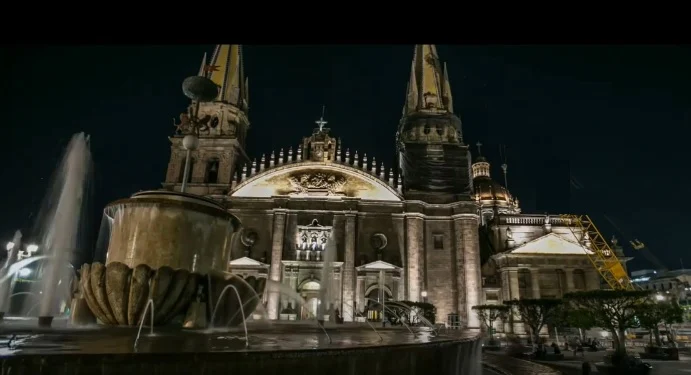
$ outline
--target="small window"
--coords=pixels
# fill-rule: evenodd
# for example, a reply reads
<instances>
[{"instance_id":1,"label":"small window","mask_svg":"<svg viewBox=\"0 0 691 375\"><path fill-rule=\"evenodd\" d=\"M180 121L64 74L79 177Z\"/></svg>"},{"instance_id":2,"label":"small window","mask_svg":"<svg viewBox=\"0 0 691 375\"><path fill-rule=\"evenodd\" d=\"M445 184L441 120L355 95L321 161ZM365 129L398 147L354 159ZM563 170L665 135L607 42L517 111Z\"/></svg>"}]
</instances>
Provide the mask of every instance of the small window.
<instances>
[{"instance_id":1,"label":"small window","mask_svg":"<svg viewBox=\"0 0 691 375\"><path fill-rule=\"evenodd\" d=\"M215 159L211 159L207 162L206 179L205 183L209 183L213 184L218 183L218 179L219 165L220 164L219 160L214 158Z\"/></svg>"},{"instance_id":2,"label":"small window","mask_svg":"<svg viewBox=\"0 0 691 375\"><path fill-rule=\"evenodd\" d=\"M443 250L443 235L441 234L434 234L433 237L434 245L434 249L437 250Z\"/></svg>"}]
</instances>

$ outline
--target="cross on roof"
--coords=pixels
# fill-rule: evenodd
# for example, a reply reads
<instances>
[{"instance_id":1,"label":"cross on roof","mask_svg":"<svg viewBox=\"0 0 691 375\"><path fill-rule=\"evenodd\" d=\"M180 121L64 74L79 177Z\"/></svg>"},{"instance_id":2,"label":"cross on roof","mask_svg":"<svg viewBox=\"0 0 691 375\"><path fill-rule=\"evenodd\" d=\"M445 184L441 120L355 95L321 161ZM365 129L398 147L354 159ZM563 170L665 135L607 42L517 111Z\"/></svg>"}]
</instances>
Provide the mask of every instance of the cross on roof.
<instances>
[{"instance_id":1,"label":"cross on roof","mask_svg":"<svg viewBox=\"0 0 691 375\"><path fill-rule=\"evenodd\" d=\"M320 119L314 122L319 126L319 130L322 131L323 128L328 122L324 120L324 118L325 106L323 106L322 114Z\"/></svg>"},{"instance_id":2,"label":"cross on roof","mask_svg":"<svg viewBox=\"0 0 691 375\"><path fill-rule=\"evenodd\" d=\"M476 144L476 145L478 149L478 155L481 155L481 151L482 143L478 141Z\"/></svg>"}]
</instances>

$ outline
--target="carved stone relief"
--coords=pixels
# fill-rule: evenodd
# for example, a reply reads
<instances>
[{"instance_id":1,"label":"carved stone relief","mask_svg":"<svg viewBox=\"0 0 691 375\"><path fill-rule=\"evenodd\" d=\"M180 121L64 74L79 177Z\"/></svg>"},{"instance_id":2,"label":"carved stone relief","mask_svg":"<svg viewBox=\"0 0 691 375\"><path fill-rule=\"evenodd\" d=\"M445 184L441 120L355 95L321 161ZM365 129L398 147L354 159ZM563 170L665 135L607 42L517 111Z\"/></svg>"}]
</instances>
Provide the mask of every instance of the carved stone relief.
<instances>
[{"instance_id":1,"label":"carved stone relief","mask_svg":"<svg viewBox=\"0 0 691 375\"><path fill-rule=\"evenodd\" d=\"M331 173L321 172L315 173L303 173L298 175L292 176L288 178L292 188L292 194L324 193L327 195L345 195L343 188L346 183L346 180L344 176Z\"/></svg>"}]
</instances>

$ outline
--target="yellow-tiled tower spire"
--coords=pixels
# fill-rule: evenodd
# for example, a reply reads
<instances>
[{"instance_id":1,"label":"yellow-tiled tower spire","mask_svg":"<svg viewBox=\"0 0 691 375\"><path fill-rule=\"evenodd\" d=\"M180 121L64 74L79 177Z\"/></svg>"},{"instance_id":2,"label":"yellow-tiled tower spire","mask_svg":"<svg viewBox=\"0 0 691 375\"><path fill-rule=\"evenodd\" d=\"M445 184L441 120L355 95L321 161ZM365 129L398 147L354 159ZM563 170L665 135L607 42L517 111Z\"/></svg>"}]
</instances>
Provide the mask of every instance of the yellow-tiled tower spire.
<instances>
[{"instance_id":1,"label":"yellow-tiled tower spire","mask_svg":"<svg viewBox=\"0 0 691 375\"><path fill-rule=\"evenodd\" d=\"M453 104L450 85L448 77L448 73L445 63L442 71L442 65L439 59L435 45L415 45L410 77L407 94L406 102L404 108L404 115L420 111L437 111L453 113Z\"/></svg>"},{"instance_id":2,"label":"yellow-tiled tower spire","mask_svg":"<svg viewBox=\"0 0 691 375\"><path fill-rule=\"evenodd\" d=\"M217 45L208 64L204 64L199 74L204 74L219 86L219 94L217 101L228 103L233 105L244 111L248 110L248 81L244 74L242 50L242 45L237 45L224 44Z\"/></svg>"}]
</instances>

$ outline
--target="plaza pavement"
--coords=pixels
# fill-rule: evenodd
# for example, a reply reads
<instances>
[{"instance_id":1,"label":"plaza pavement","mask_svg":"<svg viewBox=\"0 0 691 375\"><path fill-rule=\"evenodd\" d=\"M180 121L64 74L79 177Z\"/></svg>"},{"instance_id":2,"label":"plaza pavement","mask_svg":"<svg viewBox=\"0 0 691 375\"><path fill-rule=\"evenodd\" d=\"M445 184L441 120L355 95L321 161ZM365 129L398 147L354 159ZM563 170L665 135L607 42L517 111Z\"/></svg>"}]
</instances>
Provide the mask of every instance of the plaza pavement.
<instances>
[{"instance_id":1,"label":"plaza pavement","mask_svg":"<svg viewBox=\"0 0 691 375\"><path fill-rule=\"evenodd\" d=\"M562 370L565 375L580 374L583 359L592 363L601 362L606 352L602 351L594 352L585 352L583 358L579 353L575 358L572 352L568 351L563 353L565 354L565 359L560 361L536 361L536 362ZM653 366L652 375L691 375L691 356L680 354L680 361L669 361L646 359L642 360L649 363ZM593 374L597 374L596 367L592 366Z\"/></svg>"}]
</instances>

